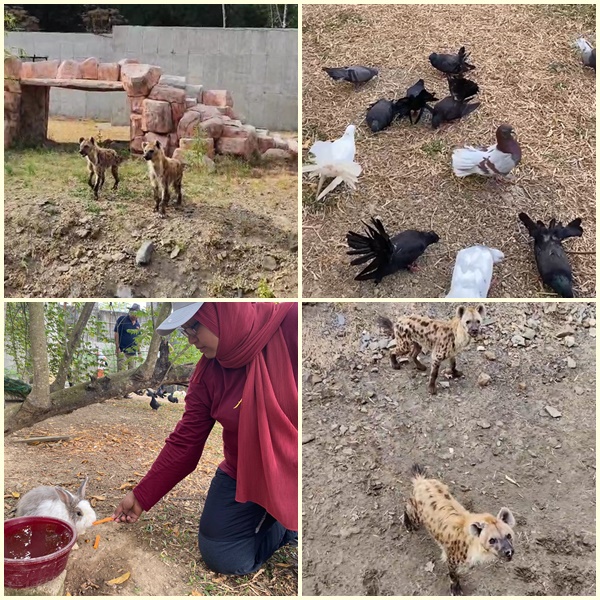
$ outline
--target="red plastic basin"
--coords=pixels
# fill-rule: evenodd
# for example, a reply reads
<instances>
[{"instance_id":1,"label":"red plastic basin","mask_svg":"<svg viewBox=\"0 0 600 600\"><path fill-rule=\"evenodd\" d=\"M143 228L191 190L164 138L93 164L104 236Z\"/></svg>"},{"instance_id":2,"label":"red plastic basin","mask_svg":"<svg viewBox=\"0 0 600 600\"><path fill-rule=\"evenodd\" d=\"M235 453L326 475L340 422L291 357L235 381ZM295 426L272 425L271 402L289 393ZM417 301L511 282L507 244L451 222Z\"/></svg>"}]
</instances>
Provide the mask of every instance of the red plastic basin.
<instances>
[{"instance_id":1,"label":"red plastic basin","mask_svg":"<svg viewBox=\"0 0 600 600\"><path fill-rule=\"evenodd\" d=\"M69 554L77 538L77 532L71 524L55 518L36 516L28 516L6 520L4 524L4 586L17 589L36 586L50 581L56 577L65 569Z\"/></svg>"}]
</instances>

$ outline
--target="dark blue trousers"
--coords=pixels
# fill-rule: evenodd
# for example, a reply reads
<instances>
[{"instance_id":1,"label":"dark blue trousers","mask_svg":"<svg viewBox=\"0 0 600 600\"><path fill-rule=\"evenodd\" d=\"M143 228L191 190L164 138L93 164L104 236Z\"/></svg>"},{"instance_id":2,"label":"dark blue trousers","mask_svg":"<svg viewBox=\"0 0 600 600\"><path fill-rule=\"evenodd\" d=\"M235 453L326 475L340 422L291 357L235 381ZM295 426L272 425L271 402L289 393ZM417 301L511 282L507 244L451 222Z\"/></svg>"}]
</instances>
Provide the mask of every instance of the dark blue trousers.
<instances>
[{"instance_id":1,"label":"dark blue trousers","mask_svg":"<svg viewBox=\"0 0 600 600\"><path fill-rule=\"evenodd\" d=\"M200 521L198 540L200 552L204 561L209 568L217 573L242 575L257 571L274 552L287 544L297 545L297 533L286 529L260 506L252 502L239 503L235 501L236 481L219 468L211 483Z\"/></svg>"}]
</instances>

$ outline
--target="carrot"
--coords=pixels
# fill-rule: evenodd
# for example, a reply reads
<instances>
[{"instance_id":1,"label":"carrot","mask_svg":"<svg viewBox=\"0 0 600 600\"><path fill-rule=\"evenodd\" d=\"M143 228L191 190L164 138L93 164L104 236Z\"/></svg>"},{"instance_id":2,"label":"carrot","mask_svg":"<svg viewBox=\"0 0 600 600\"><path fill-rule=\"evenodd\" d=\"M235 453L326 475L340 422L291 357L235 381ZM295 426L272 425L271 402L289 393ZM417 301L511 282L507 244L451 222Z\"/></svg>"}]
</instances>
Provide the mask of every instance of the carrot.
<instances>
[{"instance_id":1,"label":"carrot","mask_svg":"<svg viewBox=\"0 0 600 600\"><path fill-rule=\"evenodd\" d=\"M93 545L94 550L97 549L100 541L100 535L97 535L95 539L95 541Z\"/></svg>"},{"instance_id":2,"label":"carrot","mask_svg":"<svg viewBox=\"0 0 600 600\"><path fill-rule=\"evenodd\" d=\"M106 518L93 522L93 525L98 525L106 522L113 521L113 518L111 517L106 517Z\"/></svg>"}]
</instances>

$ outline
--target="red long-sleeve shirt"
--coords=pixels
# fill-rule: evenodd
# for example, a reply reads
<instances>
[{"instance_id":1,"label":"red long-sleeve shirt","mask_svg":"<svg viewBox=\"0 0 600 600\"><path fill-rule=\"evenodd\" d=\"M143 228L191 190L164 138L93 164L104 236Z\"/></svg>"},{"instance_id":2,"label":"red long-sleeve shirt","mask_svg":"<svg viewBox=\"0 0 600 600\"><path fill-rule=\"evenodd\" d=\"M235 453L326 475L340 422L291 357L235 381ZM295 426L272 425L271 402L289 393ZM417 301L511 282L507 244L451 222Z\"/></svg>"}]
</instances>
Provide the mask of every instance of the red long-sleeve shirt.
<instances>
[{"instance_id":1,"label":"red long-sleeve shirt","mask_svg":"<svg viewBox=\"0 0 600 600\"><path fill-rule=\"evenodd\" d=\"M180 481L195 470L200 459L207 439L216 421L223 427L224 461L218 466L235 480L237 471L239 406L235 408L241 400L246 377L246 367L235 369L225 369L213 358L206 369L200 382L196 384L191 383L185 399L186 405L184 414L174 430L166 440L165 445L149 471L133 491L136 498L143 509L147 511L151 508ZM298 380L298 311L290 311L282 323L281 328L290 355L296 384Z\"/></svg>"}]
</instances>

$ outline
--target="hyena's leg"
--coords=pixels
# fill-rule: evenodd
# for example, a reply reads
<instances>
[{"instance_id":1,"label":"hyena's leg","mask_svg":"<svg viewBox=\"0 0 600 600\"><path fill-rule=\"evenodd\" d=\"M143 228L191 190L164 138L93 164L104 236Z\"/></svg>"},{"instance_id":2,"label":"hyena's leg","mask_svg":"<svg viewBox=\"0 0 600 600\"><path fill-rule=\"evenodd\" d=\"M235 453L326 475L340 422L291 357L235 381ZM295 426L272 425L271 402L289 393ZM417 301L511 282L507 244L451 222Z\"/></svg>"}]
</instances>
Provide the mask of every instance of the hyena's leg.
<instances>
[{"instance_id":1,"label":"hyena's leg","mask_svg":"<svg viewBox=\"0 0 600 600\"><path fill-rule=\"evenodd\" d=\"M456 357L454 357L450 359L450 365L453 378L458 378L463 376L462 372L456 369Z\"/></svg>"},{"instance_id":2,"label":"hyena's leg","mask_svg":"<svg viewBox=\"0 0 600 600\"><path fill-rule=\"evenodd\" d=\"M390 350L390 360L392 368L397 370L401 368L401 364L398 361L397 355L396 354L397 350L398 349L394 348Z\"/></svg>"},{"instance_id":3,"label":"hyena's leg","mask_svg":"<svg viewBox=\"0 0 600 600\"><path fill-rule=\"evenodd\" d=\"M99 166L97 166L96 171L96 179L94 189L95 198L98 199L99 192L101 188L104 181L104 169Z\"/></svg>"},{"instance_id":4,"label":"hyena's leg","mask_svg":"<svg viewBox=\"0 0 600 600\"><path fill-rule=\"evenodd\" d=\"M463 595L462 587L461 587L457 571L456 566L453 562L449 560L448 563L449 573L451 584L450 591L452 596L459 596Z\"/></svg>"},{"instance_id":5,"label":"hyena's leg","mask_svg":"<svg viewBox=\"0 0 600 600\"><path fill-rule=\"evenodd\" d=\"M417 342L413 342L413 347L411 351L410 355L416 367L420 371L426 371L427 367L419 361L418 356L422 349L421 344L420 346Z\"/></svg>"},{"instance_id":6,"label":"hyena's leg","mask_svg":"<svg viewBox=\"0 0 600 600\"><path fill-rule=\"evenodd\" d=\"M112 189L115 190L118 188L119 179L118 170L118 166L119 165L115 164L111 166L111 172L114 179L114 184Z\"/></svg>"},{"instance_id":7,"label":"hyena's leg","mask_svg":"<svg viewBox=\"0 0 600 600\"><path fill-rule=\"evenodd\" d=\"M88 175L88 183L89 187L94 188L93 177L94 179L94 166L88 161L87 165Z\"/></svg>"},{"instance_id":8,"label":"hyena's leg","mask_svg":"<svg viewBox=\"0 0 600 600\"><path fill-rule=\"evenodd\" d=\"M407 502L405 506L404 515L404 525L408 531L414 531L418 529L421 523L416 506L414 498L410 498Z\"/></svg>"},{"instance_id":9,"label":"hyena's leg","mask_svg":"<svg viewBox=\"0 0 600 600\"><path fill-rule=\"evenodd\" d=\"M161 199L159 209L159 216L163 218L166 214L166 208L168 205L170 197L169 192L168 181L160 181L160 187Z\"/></svg>"},{"instance_id":10,"label":"hyena's leg","mask_svg":"<svg viewBox=\"0 0 600 600\"><path fill-rule=\"evenodd\" d=\"M182 203L182 175L175 180L174 184L174 188L177 195L177 197L176 204L181 205Z\"/></svg>"},{"instance_id":11,"label":"hyena's leg","mask_svg":"<svg viewBox=\"0 0 600 600\"><path fill-rule=\"evenodd\" d=\"M431 359L431 368L429 380L428 385L428 390L430 394L435 395L436 393L436 383L439 372L440 365L442 361L434 352L432 352Z\"/></svg>"}]
</instances>

